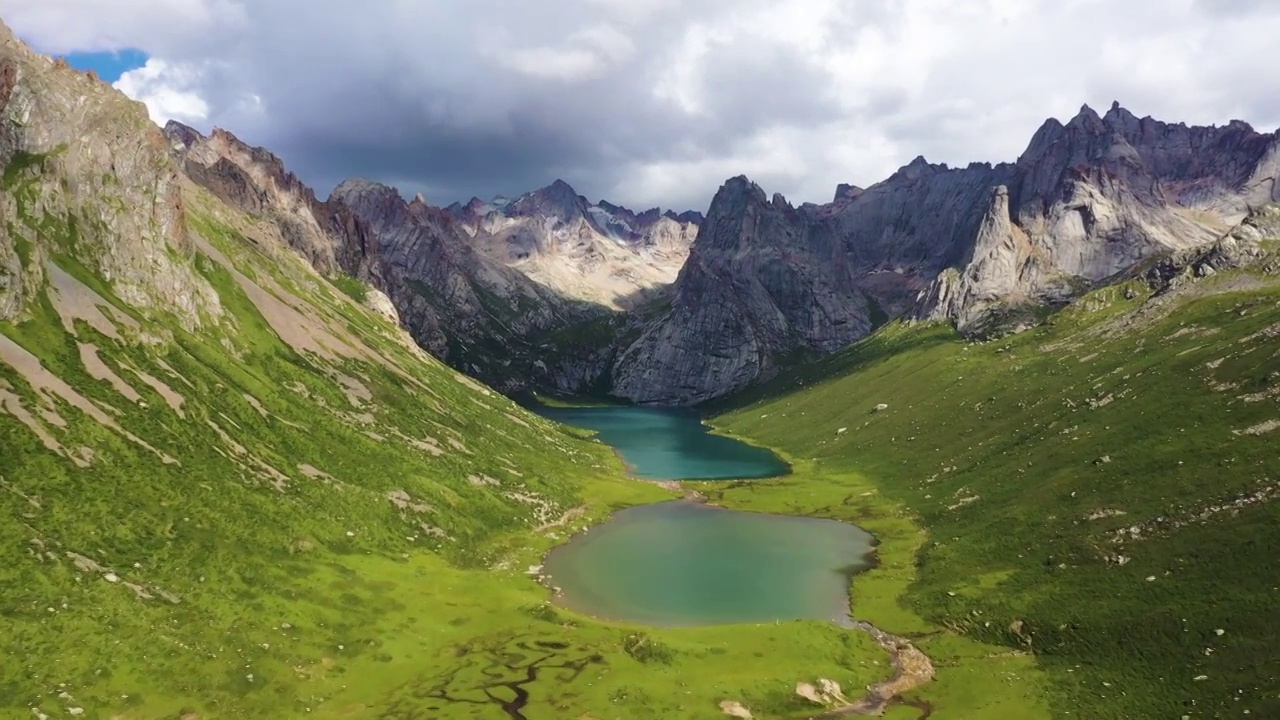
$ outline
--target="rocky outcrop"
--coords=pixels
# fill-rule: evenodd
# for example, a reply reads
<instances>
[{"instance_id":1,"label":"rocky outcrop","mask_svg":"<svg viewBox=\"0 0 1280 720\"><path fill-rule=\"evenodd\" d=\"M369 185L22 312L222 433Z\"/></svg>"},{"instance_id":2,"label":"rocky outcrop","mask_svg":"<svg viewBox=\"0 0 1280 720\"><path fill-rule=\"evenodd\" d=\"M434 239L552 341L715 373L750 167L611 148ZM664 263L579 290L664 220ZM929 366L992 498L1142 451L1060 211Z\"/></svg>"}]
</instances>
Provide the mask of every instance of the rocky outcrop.
<instances>
[{"instance_id":1,"label":"rocky outcrop","mask_svg":"<svg viewBox=\"0 0 1280 720\"><path fill-rule=\"evenodd\" d=\"M1270 205L1254 211L1239 225L1224 237L1208 246L1196 247L1173 253L1157 262L1140 276L1159 294L1166 293L1193 282L1229 270L1258 266L1264 274L1280 274L1280 262L1275 251L1264 246L1264 240L1274 245L1280 238L1280 206Z\"/></svg>"},{"instance_id":2,"label":"rocky outcrop","mask_svg":"<svg viewBox=\"0 0 1280 720\"><path fill-rule=\"evenodd\" d=\"M672 283L686 258L702 217L697 213L676 213L655 208L638 214L608 202L590 203L565 182L558 180L546 187L511 200L497 198L489 203L476 198L465 204L450 205L449 211L473 239L473 245L488 258L519 270L530 278L567 297L616 309L633 308L659 288Z\"/></svg>"},{"instance_id":3,"label":"rocky outcrop","mask_svg":"<svg viewBox=\"0 0 1280 720\"><path fill-rule=\"evenodd\" d=\"M1152 258L1212 243L1243 218L1250 208L1274 201L1278 143L1276 135L1259 134L1244 122L1235 121L1224 127L1190 127L1137 117L1116 104L1102 117L1086 105L1067 125L1051 119L1040 128L1014 167L1004 201L990 208L974 241L972 254L957 267L958 274L943 274L923 297L922 316L951 318L963 330L980 324L987 310L1031 303L1060 303L1093 285Z\"/></svg>"},{"instance_id":4,"label":"rocky outcrop","mask_svg":"<svg viewBox=\"0 0 1280 720\"><path fill-rule=\"evenodd\" d=\"M172 121L164 128L175 157L191 178L227 204L276 226L281 240L325 275L350 274L375 288L365 301L381 314L396 318L422 347L439 358L510 393L528 387L529 346L537 335L590 316L593 311L478 253L466 225L449 212L430 206L421 195L408 202L392 187L357 179L344 182L323 202L269 151L247 145L225 130L215 129L207 137L194 129ZM576 208L545 205L525 211L570 217Z\"/></svg>"},{"instance_id":5,"label":"rocky outcrop","mask_svg":"<svg viewBox=\"0 0 1280 720\"><path fill-rule=\"evenodd\" d=\"M1064 303L1086 290L1152 260L1205 247L1223 237L1251 211L1277 200L1280 140L1237 121L1222 127L1192 127L1136 117L1117 104L1103 117L1086 106L1070 122L1046 121L1016 163L949 168L917 158L884 181L864 189L841 184L832 203L792 209L779 195L769 202L743 178L730 181L717 197L674 289L671 310L646 325L638 340L624 344L610 373L615 393L639 402L686 404L720 396L772 375L787 357L833 350L864 334L881 320L898 316L951 321L963 332L985 333L1000 329L1005 316L1024 327L1036 307Z\"/></svg>"},{"instance_id":6,"label":"rocky outcrop","mask_svg":"<svg viewBox=\"0 0 1280 720\"><path fill-rule=\"evenodd\" d=\"M341 205L320 202L312 189L285 168L284 163L267 149L248 145L226 130L215 128L207 138L197 130L170 120L164 129L175 157L189 177L228 204L251 215L262 217L276 224L283 240L323 274L345 273L367 281L378 281L377 245L370 241L367 230L349 210Z\"/></svg>"},{"instance_id":7,"label":"rocky outcrop","mask_svg":"<svg viewBox=\"0 0 1280 720\"><path fill-rule=\"evenodd\" d=\"M0 22L0 167L4 167L0 199L0 319L17 318L42 285L53 253L68 253L87 269L109 279L113 292L141 312L173 314L185 327L194 328L221 314L218 296L189 263L192 245L187 235L179 169L169 158L166 139L150 121L144 106L131 101L89 75L58 66L51 58L31 52Z\"/></svg>"},{"instance_id":8,"label":"rocky outcrop","mask_svg":"<svg viewBox=\"0 0 1280 720\"><path fill-rule=\"evenodd\" d=\"M564 297L506 266L477 253L460 223L450 212L428 205L421 197L406 202L394 188L363 180L346 180L334 191L326 206L347 208L367 230L379 263L380 288L390 297L404 325L424 348L461 370L477 376L507 393L527 389L532 339L558 327L586 319L603 311Z\"/></svg>"},{"instance_id":9,"label":"rocky outcrop","mask_svg":"<svg viewBox=\"0 0 1280 720\"><path fill-rule=\"evenodd\" d=\"M670 404L696 402L736 390L772 375L785 354L802 350L833 351L867 332L871 326L869 303L855 287L850 258L827 225L812 222L778 196L769 201L761 188L742 176L728 181L717 193L695 243L695 249L676 283L670 312L648 326L638 340L621 352L613 370L613 394L640 402Z\"/></svg>"}]
</instances>

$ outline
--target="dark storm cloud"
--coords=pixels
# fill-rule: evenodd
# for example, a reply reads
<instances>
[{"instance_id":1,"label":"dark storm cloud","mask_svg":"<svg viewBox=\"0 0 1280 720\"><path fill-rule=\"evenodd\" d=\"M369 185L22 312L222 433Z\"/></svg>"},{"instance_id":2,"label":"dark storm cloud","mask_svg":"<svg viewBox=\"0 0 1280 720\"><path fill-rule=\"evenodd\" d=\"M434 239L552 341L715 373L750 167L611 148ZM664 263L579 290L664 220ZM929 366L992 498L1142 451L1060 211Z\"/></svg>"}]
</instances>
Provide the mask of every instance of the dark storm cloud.
<instances>
[{"instance_id":1,"label":"dark storm cloud","mask_svg":"<svg viewBox=\"0 0 1280 720\"><path fill-rule=\"evenodd\" d=\"M508 0L349 3L321 0L303 5L285 0L125 0L108 7L86 0L0 0L0 15L46 48L64 50L136 46L153 55L150 65L123 78L119 87L147 102L157 120L174 116L204 128L217 124L276 151L323 195L342 178L359 175L424 192L436 203L518 193L563 177L592 199L605 198L632 205L703 208L723 179L743 172L796 201L829 199L836 182L874 183L918 154L951 164L1014 159L1046 116L1071 117L1084 101L1102 110L1116 98L1139 114L1206 124L1241 117L1265 128L1280 122L1280 77L1264 70L1280 21L1276 3L1244 0L971 0L954 4L923 0L559 0L533 3Z\"/></svg>"}]
</instances>

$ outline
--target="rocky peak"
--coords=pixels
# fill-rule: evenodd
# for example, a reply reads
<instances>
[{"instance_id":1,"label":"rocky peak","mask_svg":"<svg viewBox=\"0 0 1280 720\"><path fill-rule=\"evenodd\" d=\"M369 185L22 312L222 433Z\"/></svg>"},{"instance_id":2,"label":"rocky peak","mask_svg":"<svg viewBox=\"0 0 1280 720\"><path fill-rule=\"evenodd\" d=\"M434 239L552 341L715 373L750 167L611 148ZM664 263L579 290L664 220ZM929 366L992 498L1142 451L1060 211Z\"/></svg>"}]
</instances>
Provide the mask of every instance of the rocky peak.
<instances>
[{"instance_id":1,"label":"rocky peak","mask_svg":"<svg viewBox=\"0 0 1280 720\"><path fill-rule=\"evenodd\" d=\"M587 217L589 206L585 198L581 196L565 181L558 179L550 185L524 195L504 207L504 213L510 217L529 216L539 216L553 218L564 224L570 223L575 220Z\"/></svg>"},{"instance_id":2,"label":"rocky peak","mask_svg":"<svg viewBox=\"0 0 1280 720\"><path fill-rule=\"evenodd\" d=\"M186 328L195 328L222 315L215 291L193 269L182 175L170 156L169 141L150 120L145 107L100 81L30 50L0 21L0 163L7 177L20 179L21 192L0 195L0 319L16 318L44 281L53 254L72 251L88 270L107 280L113 292L144 313L154 309L173 314ZM77 248L59 247L60 238L73 234ZM17 156L25 162L10 163Z\"/></svg>"},{"instance_id":3,"label":"rocky peak","mask_svg":"<svg viewBox=\"0 0 1280 720\"><path fill-rule=\"evenodd\" d=\"M683 223L696 225L700 225L704 223L706 218L702 212L698 211L687 211L677 214L672 210L668 210L663 213L664 217Z\"/></svg>"},{"instance_id":4,"label":"rocky peak","mask_svg":"<svg viewBox=\"0 0 1280 720\"><path fill-rule=\"evenodd\" d=\"M914 181L939 172L944 172L949 168L944 164L931 164L922 156L918 156L909 163L903 166L890 177L888 181L901 180Z\"/></svg>"},{"instance_id":5,"label":"rocky peak","mask_svg":"<svg viewBox=\"0 0 1280 720\"><path fill-rule=\"evenodd\" d=\"M1077 175L1079 169L1087 169L1095 175L1089 182L1123 184L1139 201L1152 206L1171 201L1191 205L1219 205L1247 187L1252 201L1264 201L1270 189L1258 172L1276 152L1276 134L1258 134L1249 124L1237 121L1224 126L1193 127L1162 122L1149 117L1138 118L1116 102L1103 118L1086 105L1066 126L1049 119L1034 136L1017 164L1025 177L1017 194L1020 202L1053 196L1061 183Z\"/></svg>"},{"instance_id":6,"label":"rocky peak","mask_svg":"<svg viewBox=\"0 0 1280 720\"><path fill-rule=\"evenodd\" d=\"M1110 127L1129 127L1140 121L1135 115L1128 110L1122 107L1118 101L1113 101L1111 107L1103 118L1103 122Z\"/></svg>"},{"instance_id":7,"label":"rocky peak","mask_svg":"<svg viewBox=\"0 0 1280 720\"><path fill-rule=\"evenodd\" d=\"M175 149L182 148L188 148L205 139L202 133L191 127L174 120L169 120L163 129L164 134L173 141L175 145Z\"/></svg>"},{"instance_id":8,"label":"rocky peak","mask_svg":"<svg viewBox=\"0 0 1280 720\"><path fill-rule=\"evenodd\" d=\"M380 183L362 178L350 178L341 182L330 195L329 203L338 202L352 209L357 215L377 229L407 218L408 204L396 188Z\"/></svg>"},{"instance_id":9,"label":"rocky peak","mask_svg":"<svg viewBox=\"0 0 1280 720\"><path fill-rule=\"evenodd\" d=\"M846 201L855 199L863 193L864 189L855 185L842 183L837 186L833 202L837 202Z\"/></svg>"},{"instance_id":10,"label":"rocky peak","mask_svg":"<svg viewBox=\"0 0 1280 720\"><path fill-rule=\"evenodd\" d=\"M1067 125L1068 128L1074 127L1083 128L1092 132L1101 132L1105 127L1102 118L1088 103L1082 105L1078 112Z\"/></svg>"},{"instance_id":11,"label":"rocky peak","mask_svg":"<svg viewBox=\"0 0 1280 720\"><path fill-rule=\"evenodd\" d=\"M666 217L679 222L678 217L674 212L670 211L663 212L660 208L654 207L635 215L636 222L643 225L650 225L657 221L661 218Z\"/></svg>"}]
</instances>

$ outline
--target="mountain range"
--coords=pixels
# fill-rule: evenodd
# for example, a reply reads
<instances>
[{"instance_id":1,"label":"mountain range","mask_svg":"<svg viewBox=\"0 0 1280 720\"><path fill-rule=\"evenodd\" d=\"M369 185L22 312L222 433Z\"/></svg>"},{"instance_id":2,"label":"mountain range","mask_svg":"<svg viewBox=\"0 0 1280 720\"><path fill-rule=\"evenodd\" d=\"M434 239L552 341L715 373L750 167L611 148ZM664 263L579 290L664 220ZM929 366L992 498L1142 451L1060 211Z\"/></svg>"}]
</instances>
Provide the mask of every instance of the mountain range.
<instances>
[{"instance_id":1,"label":"mountain range","mask_svg":"<svg viewBox=\"0 0 1280 720\"><path fill-rule=\"evenodd\" d=\"M0 22L0 539L0 717L156 718L807 717L869 709L895 717L1280 717L1276 549L1280 544L1280 212L1276 137L1240 123L1202 129L1137 118L1120 107L1045 123L1016 162L952 168L917 159L869 188L839 185L830 203L794 205L740 176L724 182L705 215L589 202L562 181L523 195L442 207L370 180L349 179L322 199L271 153L225 131L154 125L145 108L92 76L30 50ZM869 570L840 572L851 623L804 620L671 627L600 620L564 604L541 565L552 548L629 508L681 499L715 503L698 514L742 511L863 527L876 542ZM503 394L606 395L652 404L700 404L699 413L620 407L571 411L716 430L779 452L791 472L761 481L641 483L602 440L544 417ZM766 580L727 543L724 561L697 570L757 583L762 596L789 594L791 582ZM648 541L703 541L661 524Z\"/></svg>"},{"instance_id":2,"label":"mountain range","mask_svg":"<svg viewBox=\"0 0 1280 720\"><path fill-rule=\"evenodd\" d=\"M524 195L435 208L419 196L407 202L392 188L361 180L346 181L323 203L266 150L249 147L221 129L208 137L172 122L167 131L191 178L247 212L273 217L292 246L323 270L346 272L386 292L412 336L435 355L509 393L605 394L637 403L675 405L702 403L768 379L791 363L844 348L891 319L947 320L967 334L984 335L1029 327L1049 309L1157 258L1220 239L1255 207L1276 200L1280 142L1238 120L1223 127L1192 127L1136 117L1116 103L1104 116L1087 106L1066 123L1048 119L1015 162L952 168L917 158L870 188L840 185L831 203L794 205L741 177L731 178L717 192L706 214L653 210L637 213L604 201L592 204L562 180Z\"/></svg>"},{"instance_id":3,"label":"mountain range","mask_svg":"<svg viewBox=\"0 0 1280 720\"><path fill-rule=\"evenodd\" d=\"M795 354L819 354L843 347L892 317L951 320L962 332L981 334L1029 326L1042 312L1156 258L1218 240L1256 208L1277 200L1280 171L1280 139L1236 120L1225 127L1193 127L1137 117L1116 104L1103 117L1087 106L1065 125L1051 118L1038 130L1017 162L952 168L917 158L883 181L864 189L842 185L831 204L792 206L778 194L771 198L744 177L729 180L718 192L684 269L674 286L671 310L645 326L639 339L619 349L611 371L613 393L633 401L681 404L709 400L770 377Z\"/></svg>"}]
</instances>

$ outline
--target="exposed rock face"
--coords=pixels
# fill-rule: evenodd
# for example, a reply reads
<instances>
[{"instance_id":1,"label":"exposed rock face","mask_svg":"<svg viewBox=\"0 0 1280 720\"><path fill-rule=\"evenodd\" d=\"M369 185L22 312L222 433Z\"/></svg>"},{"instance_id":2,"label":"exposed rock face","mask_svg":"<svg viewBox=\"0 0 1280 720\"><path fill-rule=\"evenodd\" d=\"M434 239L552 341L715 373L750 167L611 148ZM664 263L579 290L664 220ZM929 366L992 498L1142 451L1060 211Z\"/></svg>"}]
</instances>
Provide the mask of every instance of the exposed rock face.
<instances>
[{"instance_id":1,"label":"exposed rock face","mask_svg":"<svg viewBox=\"0 0 1280 720\"><path fill-rule=\"evenodd\" d=\"M487 203L477 198L464 205L456 204L448 209L474 239L475 248L491 259L510 266L567 297L618 309L631 308L655 290L673 282L686 257L702 218L700 214L664 212L656 208L638 214L604 201L593 205L561 179L551 185L511 200L499 198Z\"/></svg>"},{"instance_id":2,"label":"exposed rock face","mask_svg":"<svg viewBox=\"0 0 1280 720\"><path fill-rule=\"evenodd\" d=\"M459 368L511 393L527 386L527 347L532 337L554 327L591 316L591 310L478 253L465 225L446 212L431 206L420 196L406 202L394 188L362 180L348 180L323 202L269 151L247 145L225 130L216 129L208 136L173 121L164 129L175 155L191 178L231 206L276 225L281 240L324 274L346 273L377 288L366 300L380 313L401 323L424 349ZM542 206L528 210L556 215L556 206ZM575 209L571 206L557 210L566 217Z\"/></svg>"},{"instance_id":3,"label":"exposed rock face","mask_svg":"<svg viewBox=\"0 0 1280 720\"><path fill-rule=\"evenodd\" d=\"M1198 279L1211 276L1224 271L1261 264L1263 271L1269 274L1280 272L1280 264L1276 260L1276 255L1263 247L1262 241L1274 241L1280 238L1280 206L1270 205L1252 212L1244 221L1224 237L1209 245L1183 250L1164 258L1145 273L1144 280L1159 293L1169 292Z\"/></svg>"},{"instance_id":4,"label":"exposed rock face","mask_svg":"<svg viewBox=\"0 0 1280 720\"><path fill-rule=\"evenodd\" d=\"M165 137L151 124L144 106L131 101L88 75L58 67L53 59L31 52L0 22L0 164L5 192L0 193L0 232L0 319L13 319L42 284L51 250L74 252L79 263L109 279L118 297L143 311L171 313L190 329L221 313L217 294L183 259L193 248L186 235L179 169L169 159Z\"/></svg>"},{"instance_id":5,"label":"exposed rock face","mask_svg":"<svg viewBox=\"0 0 1280 720\"><path fill-rule=\"evenodd\" d=\"M288 171L281 160L266 149L247 145L226 130L215 128L207 138L196 130L171 120L164 129L176 157L189 177L227 203L252 215L264 217L277 225L285 242L309 261L319 271L326 274L343 272L368 281L377 281L376 243L371 242L366 228L343 205L318 202L313 190Z\"/></svg>"},{"instance_id":6,"label":"exposed rock face","mask_svg":"<svg viewBox=\"0 0 1280 720\"><path fill-rule=\"evenodd\" d=\"M461 224L449 212L426 204L421 198L406 202L394 188L363 180L347 180L334 191L327 206L348 208L374 239L382 281L380 287L390 297L405 327L423 347L461 370L477 375L507 393L521 390L528 384L523 365L531 338L549 329L591 316L595 312L583 304L570 301L512 269L482 256L473 248Z\"/></svg>"},{"instance_id":7,"label":"exposed rock face","mask_svg":"<svg viewBox=\"0 0 1280 720\"><path fill-rule=\"evenodd\" d=\"M1150 259L1205 246L1223 237L1253 209L1278 200L1280 140L1236 120L1225 127L1191 127L1138 118L1117 105L1102 117L1086 106L1069 122L1047 121L1016 163L949 168L917 158L887 179L868 188L840 185L833 203L791 209L779 195L767 204L761 191L746 192L743 178L730 181L717 197L674 289L671 310L647 324L636 342L625 341L609 371L615 393L639 402L690 404L725 394L775 373L779 361L801 351L831 351L866 333L880 319L897 316L952 320L962 331L984 332L1000 325L993 319L1012 309L1059 303Z\"/></svg>"},{"instance_id":8,"label":"exposed rock face","mask_svg":"<svg viewBox=\"0 0 1280 720\"><path fill-rule=\"evenodd\" d=\"M803 348L831 352L870 330L869 310L866 300L854 287L848 255L826 225L810 222L778 196L769 201L762 190L742 176L728 181L717 193L688 263L679 275L669 315L647 327L640 339L621 353L613 372L615 394L638 401L660 403L694 402L732 391L769 376L778 366L779 354Z\"/></svg>"},{"instance_id":9,"label":"exposed rock face","mask_svg":"<svg viewBox=\"0 0 1280 720\"><path fill-rule=\"evenodd\" d=\"M1206 244L1222 236L1253 207L1275 200L1275 179L1279 170L1277 136L1257 133L1245 123L1236 121L1224 127L1190 127L1136 117L1116 104L1102 117L1087 106L1066 125L1051 119L1037 132L1014 168L1006 201L992 203L958 277L946 274L926 296L924 316L953 318L962 330L979 321L988 309L1028 302L1062 302L1082 289L1156 256Z\"/></svg>"}]
</instances>

